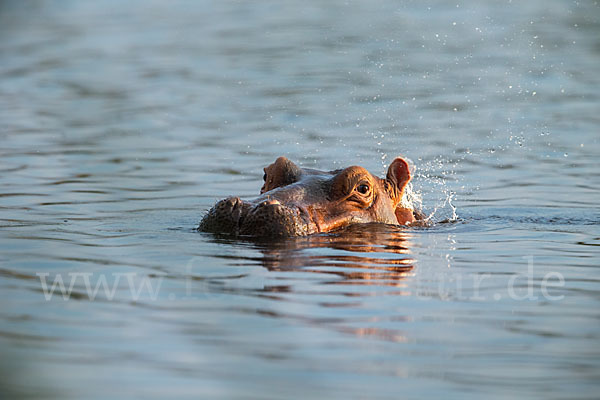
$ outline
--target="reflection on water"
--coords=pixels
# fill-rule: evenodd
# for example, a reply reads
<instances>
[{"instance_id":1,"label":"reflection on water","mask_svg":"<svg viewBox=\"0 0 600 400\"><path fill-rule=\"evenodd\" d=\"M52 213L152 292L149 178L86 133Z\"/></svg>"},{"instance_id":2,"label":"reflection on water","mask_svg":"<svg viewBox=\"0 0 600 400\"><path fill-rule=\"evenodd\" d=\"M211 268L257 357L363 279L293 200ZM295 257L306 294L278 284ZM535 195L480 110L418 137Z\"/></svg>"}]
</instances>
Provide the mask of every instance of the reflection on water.
<instances>
[{"instance_id":1,"label":"reflection on water","mask_svg":"<svg viewBox=\"0 0 600 400\"><path fill-rule=\"evenodd\" d=\"M330 284L397 286L412 270L414 261L410 256L409 243L410 234L398 227L372 224L352 226L338 232L282 241L274 244L270 243L259 249L263 254L262 265L270 271L291 271L296 270L321 274L330 274L335 278ZM331 249L322 253L321 249Z\"/></svg>"},{"instance_id":2,"label":"reflection on water","mask_svg":"<svg viewBox=\"0 0 600 400\"><path fill-rule=\"evenodd\" d=\"M126 2L0 1L0 320L0 398L274 398L468 398L595 398L599 390L600 336L598 247L600 243L598 106L600 89L600 11L594 2L543 1L511 2L380 1L196 2L134 0ZM226 195L256 198L262 183L262 169L283 154L303 167L329 170L359 164L380 177L394 156L407 156L415 165L413 188L432 224L428 227L357 226L329 234L265 244L195 232L202 213Z\"/></svg>"}]
</instances>

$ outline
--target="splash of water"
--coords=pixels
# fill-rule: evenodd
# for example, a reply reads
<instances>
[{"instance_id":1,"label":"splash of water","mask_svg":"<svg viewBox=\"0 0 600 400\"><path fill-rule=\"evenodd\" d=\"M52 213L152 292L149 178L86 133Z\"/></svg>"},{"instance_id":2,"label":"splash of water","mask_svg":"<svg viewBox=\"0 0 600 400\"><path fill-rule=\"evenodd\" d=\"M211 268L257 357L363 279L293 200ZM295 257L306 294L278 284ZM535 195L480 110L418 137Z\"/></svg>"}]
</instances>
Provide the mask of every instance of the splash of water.
<instances>
[{"instance_id":1,"label":"splash of water","mask_svg":"<svg viewBox=\"0 0 600 400\"><path fill-rule=\"evenodd\" d=\"M451 202L455 197L455 193L451 191L445 192L446 197L441 204L436 206L433 210L425 219L426 222L430 222L437 212L439 210L443 210L448 206L451 210L452 214L450 217L443 220L445 222L453 222L458 220L458 216L456 206Z\"/></svg>"},{"instance_id":2,"label":"splash of water","mask_svg":"<svg viewBox=\"0 0 600 400\"><path fill-rule=\"evenodd\" d=\"M401 202L402 207L408 208L412 208L421 212L422 208L422 194L414 189L412 183L408 183L405 188Z\"/></svg>"},{"instance_id":3,"label":"splash of water","mask_svg":"<svg viewBox=\"0 0 600 400\"><path fill-rule=\"evenodd\" d=\"M431 212L425 214L423 207L423 196L422 192L415 190L411 182L406 187L401 203L403 207L411 208L423 213L427 217L423 218L425 222L434 222L434 218L438 212L443 212L441 211L449 208L451 212L451 215L443 220L447 222L453 222L459 219L456 206L452 203L455 198L456 193L447 188L443 189L444 198L436 204Z\"/></svg>"},{"instance_id":4,"label":"splash of water","mask_svg":"<svg viewBox=\"0 0 600 400\"><path fill-rule=\"evenodd\" d=\"M457 193L450 189L447 178L455 173L453 169L447 170L449 162L445 161L440 158L436 158L433 164L425 164L422 170L419 171L411 160L407 159L411 170L411 174L416 180L424 183L424 186L430 186L429 191L422 188L417 190L413 184L414 180L407 185L401 202L402 206L414 209L426 215L425 222L432 222L441 221L452 222L458 220L457 208L453 203ZM432 211L426 213L422 198L432 199L435 201Z\"/></svg>"}]
</instances>

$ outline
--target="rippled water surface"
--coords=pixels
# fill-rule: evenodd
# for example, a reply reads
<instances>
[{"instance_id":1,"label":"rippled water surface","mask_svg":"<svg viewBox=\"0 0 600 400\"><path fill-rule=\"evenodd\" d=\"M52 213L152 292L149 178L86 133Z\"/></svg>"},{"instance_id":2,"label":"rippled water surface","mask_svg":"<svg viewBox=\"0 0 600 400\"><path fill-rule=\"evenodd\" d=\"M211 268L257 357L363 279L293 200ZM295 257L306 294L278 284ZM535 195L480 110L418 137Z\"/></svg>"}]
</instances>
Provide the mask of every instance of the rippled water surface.
<instances>
[{"instance_id":1,"label":"rippled water surface","mask_svg":"<svg viewBox=\"0 0 600 400\"><path fill-rule=\"evenodd\" d=\"M435 1L161 2L4 1L0 7L0 398L204 398L219 399L314 398L597 398L600 385L599 157L600 153L600 5L593 1L505 1L451 2ZM233 194L252 199L262 187L262 169L282 154L306 167L328 170L358 164L381 176L398 154L410 158L416 168L413 187L434 224L427 228L361 226L335 233L272 243L237 240L194 231L202 215L216 200Z\"/></svg>"}]
</instances>

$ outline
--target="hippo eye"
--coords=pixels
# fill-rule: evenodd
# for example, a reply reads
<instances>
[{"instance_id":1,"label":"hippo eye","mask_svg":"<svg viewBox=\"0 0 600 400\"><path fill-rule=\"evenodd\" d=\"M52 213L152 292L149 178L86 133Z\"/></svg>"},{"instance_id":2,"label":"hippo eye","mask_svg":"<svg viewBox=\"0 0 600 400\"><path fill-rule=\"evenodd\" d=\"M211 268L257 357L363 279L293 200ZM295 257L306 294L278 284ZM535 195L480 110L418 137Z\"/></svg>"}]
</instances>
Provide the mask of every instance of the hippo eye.
<instances>
[{"instance_id":1,"label":"hippo eye","mask_svg":"<svg viewBox=\"0 0 600 400\"><path fill-rule=\"evenodd\" d=\"M357 191L362 194L365 195L369 193L370 189L369 185L365 184L361 184L356 187L356 189Z\"/></svg>"}]
</instances>

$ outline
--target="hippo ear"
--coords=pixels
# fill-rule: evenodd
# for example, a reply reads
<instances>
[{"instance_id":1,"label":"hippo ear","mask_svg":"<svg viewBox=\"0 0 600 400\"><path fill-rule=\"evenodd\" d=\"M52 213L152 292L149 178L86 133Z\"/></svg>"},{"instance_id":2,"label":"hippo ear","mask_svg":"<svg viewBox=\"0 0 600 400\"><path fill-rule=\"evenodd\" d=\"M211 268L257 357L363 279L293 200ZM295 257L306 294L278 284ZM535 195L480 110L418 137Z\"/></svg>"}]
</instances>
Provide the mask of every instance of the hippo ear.
<instances>
[{"instance_id":1,"label":"hippo ear","mask_svg":"<svg viewBox=\"0 0 600 400\"><path fill-rule=\"evenodd\" d=\"M402 225L407 225L415 221L413 209L409 208L402 204L402 199L405 187L411 179L409 167L408 163L403 158L396 158L389 167L386 178L391 185L392 189L390 194L395 205L395 214L399 224Z\"/></svg>"},{"instance_id":2,"label":"hippo ear","mask_svg":"<svg viewBox=\"0 0 600 400\"><path fill-rule=\"evenodd\" d=\"M261 194L279 187L285 186L298 181L302 172L300 168L291 161L285 157L279 157L275 162L264 168L264 180L265 182L261 189Z\"/></svg>"},{"instance_id":3,"label":"hippo ear","mask_svg":"<svg viewBox=\"0 0 600 400\"><path fill-rule=\"evenodd\" d=\"M391 164L388 169L386 178L394 187L395 191L394 196L398 202L401 200L403 192L405 187L411 179L409 167L408 163L404 159L400 158L396 158Z\"/></svg>"}]
</instances>

